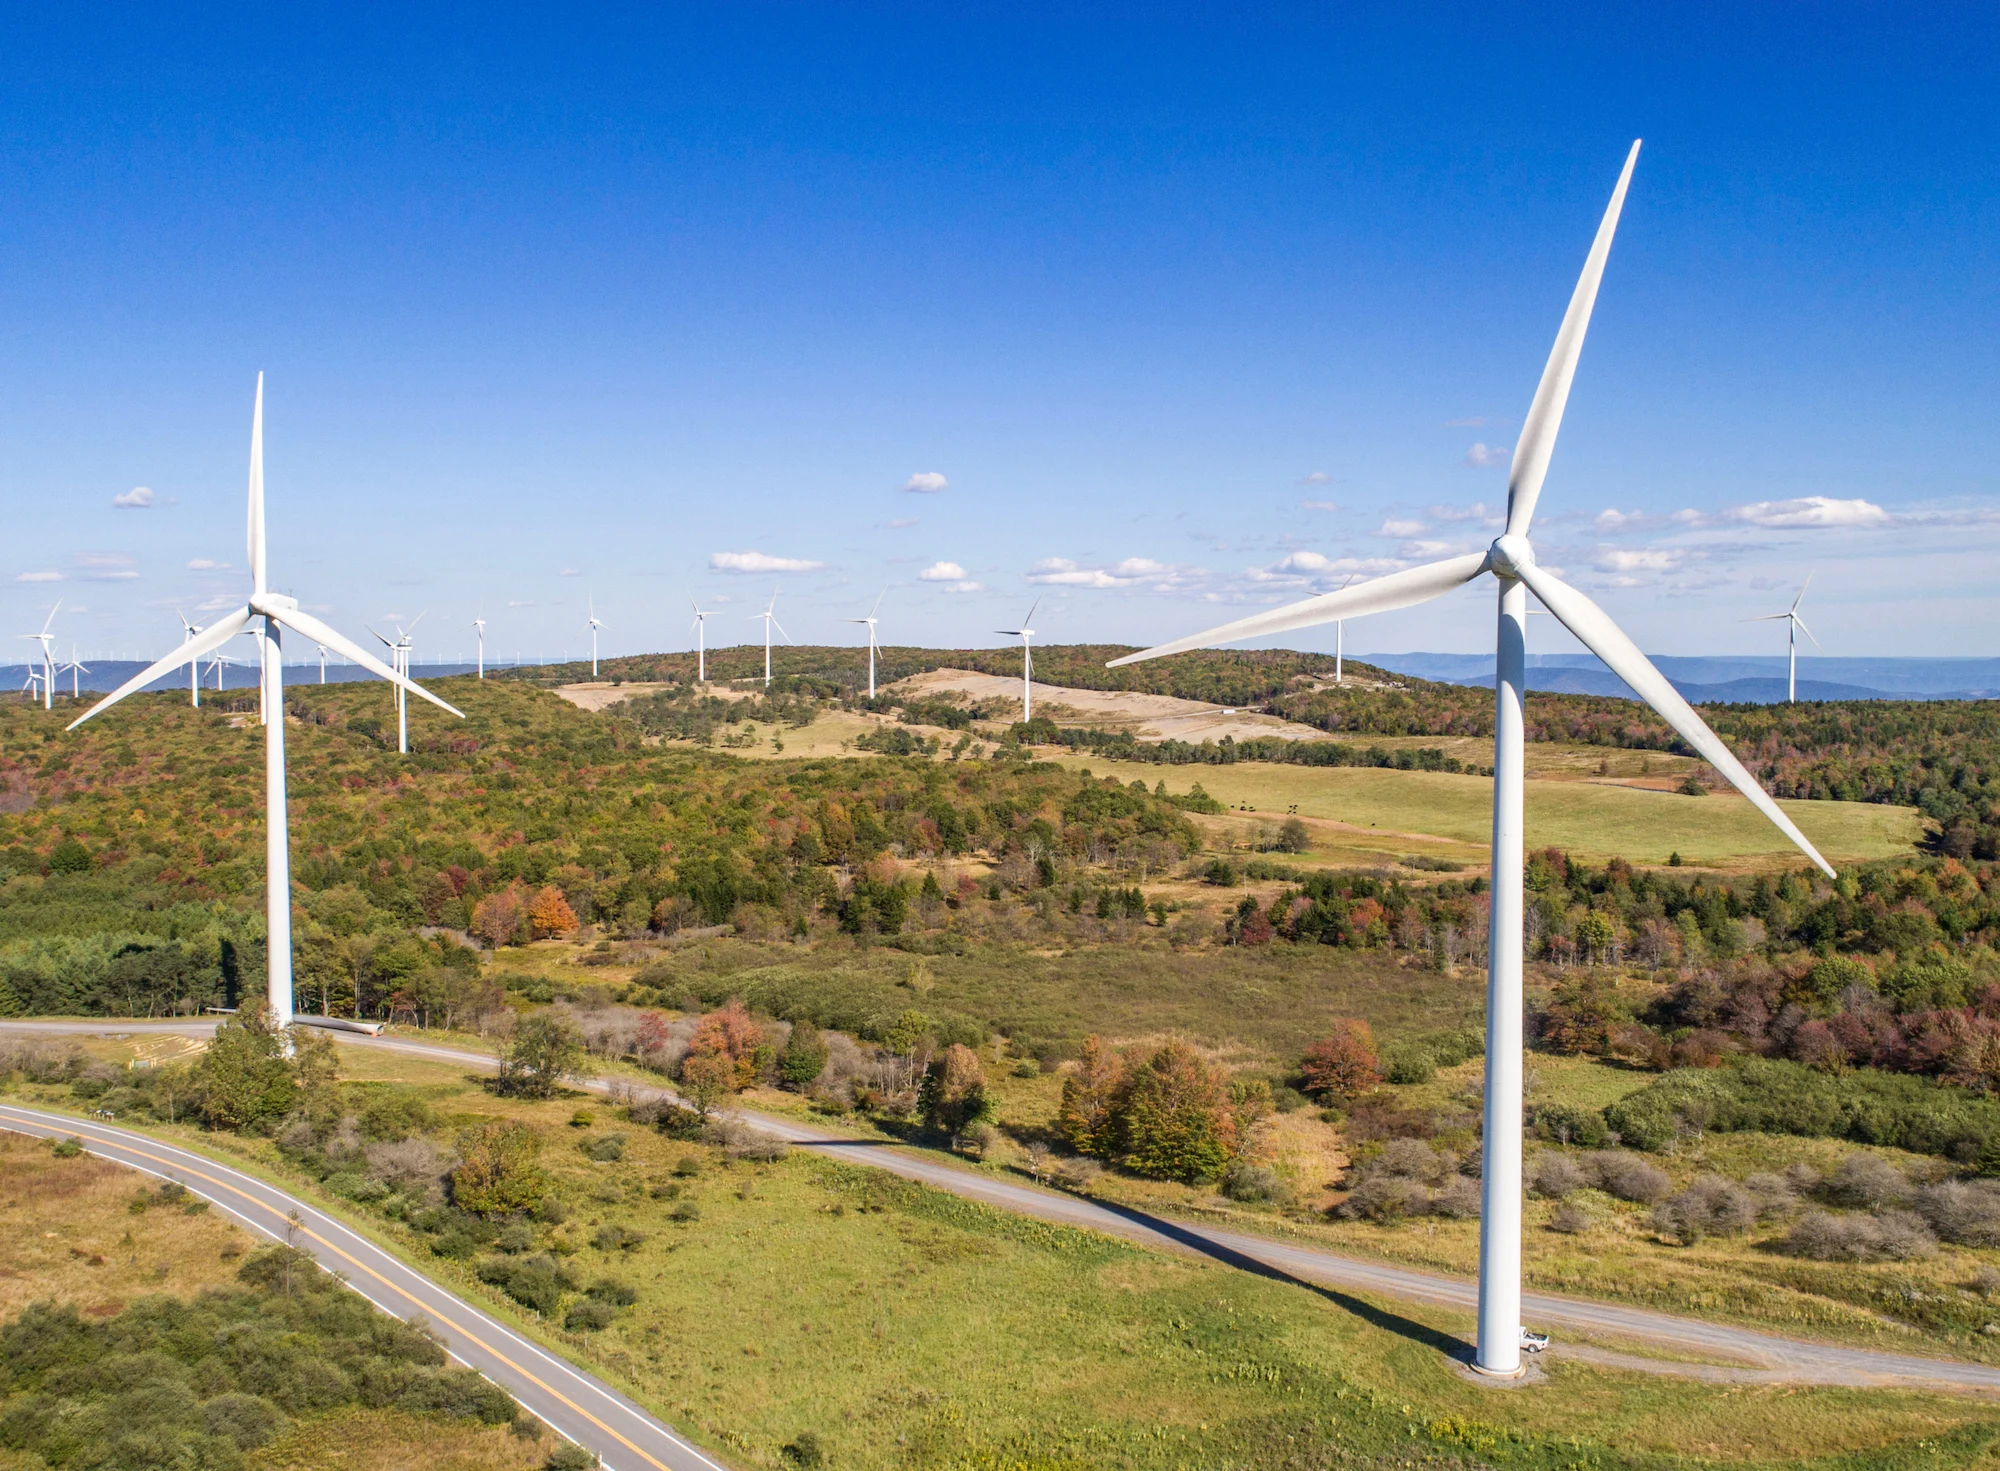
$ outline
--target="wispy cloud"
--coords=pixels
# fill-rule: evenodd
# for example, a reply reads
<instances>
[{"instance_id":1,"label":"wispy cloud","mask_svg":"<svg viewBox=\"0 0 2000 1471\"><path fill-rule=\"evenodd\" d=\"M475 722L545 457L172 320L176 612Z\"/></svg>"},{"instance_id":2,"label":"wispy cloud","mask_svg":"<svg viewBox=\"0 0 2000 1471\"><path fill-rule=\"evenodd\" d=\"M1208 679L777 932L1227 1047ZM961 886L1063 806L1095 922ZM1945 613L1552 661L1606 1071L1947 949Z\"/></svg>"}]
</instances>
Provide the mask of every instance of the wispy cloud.
<instances>
[{"instance_id":1,"label":"wispy cloud","mask_svg":"<svg viewBox=\"0 0 2000 1471\"><path fill-rule=\"evenodd\" d=\"M531 608L538 605L534 600L521 599L523 600L509 600L506 605L508 608Z\"/></svg>"},{"instance_id":2,"label":"wispy cloud","mask_svg":"<svg viewBox=\"0 0 2000 1471\"><path fill-rule=\"evenodd\" d=\"M906 529L915 527L919 524L916 518L891 519L886 524L889 529Z\"/></svg>"},{"instance_id":3,"label":"wispy cloud","mask_svg":"<svg viewBox=\"0 0 2000 1471\"><path fill-rule=\"evenodd\" d=\"M1333 478L1328 472L1315 470L1302 478L1297 483L1301 485L1320 485L1332 483Z\"/></svg>"},{"instance_id":4,"label":"wispy cloud","mask_svg":"<svg viewBox=\"0 0 2000 1471\"><path fill-rule=\"evenodd\" d=\"M1024 576L1025 580L1039 585L1105 589L1143 587L1151 591L1187 591L1207 576L1201 570L1140 557L1131 557L1109 565L1086 566L1068 558L1048 558L1036 563Z\"/></svg>"},{"instance_id":5,"label":"wispy cloud","mask_svg":"<svg viewBox=\"0 0 2000 1471\"><path fill-rule=\"evenodd\" d=\"M1387 519L1375 534L1382 537L1405 538L1419 535L1429 530L1428 524L1420 521L1405 519Z\"/></svg>"},{"instance_id":6,"label":"wispy cloud","mask_svg":"<svg viewBox=\"0 0 2000 1471\"><path fill-rule=\"evenodd\" d=\"M199 571L224 571L230 569L230 564L206 558L194 558L185 563L188 570Z\"/></svg>"},{"instance_id":7,"label":"wispy cloud","mask_svg":"<svg viewBox=\"0 0 2000 1471\"><path fill-rule=\"evenodd\" d=\"M1303 509L1334 512L1340 509L1337 503L1321 500L1303 500L1299 503Z\"/></svg>"},{"instance_id":8,"label":"wispy cloud","mask_svg":"<svg viewBox=\"0 0 2000 1471\"><path fill-rule=\"evenodd\" d=\"M1594 558L1594 564L1598 570L1610 573L1663 572L1677 570L1688 562L1687 550L1676 548L1626 549L1622 548L1600 548Z\"/></svg>"},{"instance_id":9,"label":"wispy cloud","mask_svg":"<svg viewBox=\"0 0 2000 1471\"><path fill-rule=\"evenodd\" d=\"M1891 520L1890 514L1880 506L1861 498L1839 499L1817 495L1788 500L1757 502L1734 508L1724 513L1726 519L1762 527L1778 529L1860 527L1885 525Z\"/></svg>"},{"instance_id":10,"label":"wispy cloud","mask_svg":"<svg viewBox=\"0 0 2000 1471\"><path fill-rule=\"evenodd\" d=\"M1600 534L1615 535L1653 528L1662 524L1662 518L1642 512L1624 512L1611 507L1599 512L1593 520L1593 526Z\"/></svg>"},{"instance_id":11,"label":"wispy cloud","mask_svg":"<svg viewBox=\"0 0 2000 1471\"><path fill-rule=\"evenodd\" d=\"M558 575L565 578L572 577L576 577L581 575L580 569L572 567L565 567L560 569Z\"/></svg>"},{"instance_id":12,"label":"wispy cloud","mask_svg":"<svg viewBox=\"0 0 2000 1471\"><path fill-rule=\"evenodd\" d=\"M710 556L709 565L712 570L743 574L811 572L823 568L826 564L820 561L774 556L759 550L715 552Z\"/></svg>"},{"instance_id":13,"label":"wispy cloud","mask_svg":"<svg viewBox=\"0 0 2000 1471\"><path fill-rule=\"evenodd\" d=\"M941 560L917 573L919 580L930 582L948 582L965 580L967 574L961 565L951 561Z\"/></svg>"},{"instance_id":14,"label":"wispy cloud","mask_svg":"<svg viewBox=\"0 0 2000 1471\"><path fill-rule=\"evenodd\" d=\"M126 554L107 552L78 553L74 560L80 576L89 581L122 581L135 580L139 577L134 558Z\"/></svg>"},{"instance_id":15,"label":"wispy cloud","mask_svg":"<svg viewBox=\"0 0 2000 1471\"><path fill-rule=\"evenodd\" d=\"M912 474L902 488L906 493L935 494L945 490L949 483L946 476L936 471L925 471Z\"/></svg>"},{"instance_id":16,"label":"wispy cloud","mask_svg":"<svg viewBox=\"0 0 2000 1471\"><path fill-rule=\"evenodd\" d=\"M53 570L34 570L17 573L15 580L21 583L49 583L63 581L63 573Z\"/></svg>"},{"instance_id":17,"label":"wispy cloud","mask_svg":"<svg viewBox=\"0 0 2000 1471\"><path fill-rule=\"evenodd\" d=\"M1434 505L1426 508L1426 513L1432 520L1450 523L1479 522L1494 525L1501 524L1502 519L1481 500L1464 506Z\"/></svg>"},{"instance_id":18,"label":"wispy cloud","mask_svg":"<svg viewBox=\"0 0 2000 1471\"><path fill-rule=\"evenodd\" d=\"M1468 450L1462 462L1465 467L1477 469L1505 468L1508 464L1512 449L1507 446L1488 445L1483 442L1475 442Z\"/></svg>"},{"instance_id":19,"label":"wispy cloud","mask_svg":"<svg viewBox=\"0 0 2000 1471\"><path fill-rule=\"evenodd\" d=\"M125 492L113 496L111 503L114 508L125 509L137 509L152 508L156 503L155 493L150 487L139 486Z\"/></svg>"}]
</instances>

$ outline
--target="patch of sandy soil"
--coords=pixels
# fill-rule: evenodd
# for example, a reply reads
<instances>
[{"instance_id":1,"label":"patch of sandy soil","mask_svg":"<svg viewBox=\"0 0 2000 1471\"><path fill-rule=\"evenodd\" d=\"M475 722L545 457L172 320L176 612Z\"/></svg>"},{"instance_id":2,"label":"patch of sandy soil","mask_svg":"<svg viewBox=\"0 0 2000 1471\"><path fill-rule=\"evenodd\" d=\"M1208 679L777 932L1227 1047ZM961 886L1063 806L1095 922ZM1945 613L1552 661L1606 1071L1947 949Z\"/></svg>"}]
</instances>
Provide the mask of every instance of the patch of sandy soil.
<instances>
[{"instance_id":1,"label":"patch of sandy soil","mask_svg":"<svg viewBox=\"0 0 2000 1471\"><path fill-rule=\"evenodd\" d=\"M1031 687L1035 708L1061 723L1067 717L1109 730L1128 731L1142 740L1178 739L1194 743L1231 734L1239 739L1266 736L1295 740L1327 740L1329 735L1314 728L1273 717L1170 696L1061 687L1034 682ZM898 693L919 696L957 693L976 701L1018 701L1022 692L1020 679L954 669L939 669L909 678L893 687Z\"/></svg>"},{"instance_id":2,"label":"patch of sandy soil","mask_svg":"<svg viewBox=\"0 0 2000 1471\"><path fill-rule=\"evenodd\" d=\"M637 695L649 694L670 687L663 683L644 683L632 682L615 685L605 682L588 682L559 686L552 692L585 710L595 712ZM716 693L727 696L729 692L718 689Z\"/></svg>"}]
</instances>

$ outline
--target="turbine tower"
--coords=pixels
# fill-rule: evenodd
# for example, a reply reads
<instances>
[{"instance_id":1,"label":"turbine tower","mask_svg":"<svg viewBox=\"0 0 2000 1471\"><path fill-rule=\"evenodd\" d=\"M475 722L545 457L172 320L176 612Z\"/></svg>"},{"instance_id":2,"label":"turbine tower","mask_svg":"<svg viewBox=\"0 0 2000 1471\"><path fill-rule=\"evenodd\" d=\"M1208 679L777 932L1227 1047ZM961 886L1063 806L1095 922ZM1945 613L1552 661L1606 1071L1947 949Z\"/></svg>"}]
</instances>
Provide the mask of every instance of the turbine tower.
<instances>
[{"instance_id":1,"label":"turbine tower","mask_svg":"<svg viewBox=\"0 0 2000 1471\"><path fill-rule=\"evenodd\" d=\"M1344 683L1343 665L1344 655L1344 619L1336 619L1336 686ZM1338 591L1342 591L1353 583L1357 574L1349 574Z\"/></svg>"},{"instance_id":2,"label":"turbine tower","mask_svg":"<svg viewBox=\"0 0 2000 1471\"><path fill-rule=\"evenodd\" d=\"M1525 645L1529 591L1830 877L1835 871L1650 661L1594 602L1537 564L1528 533L1640 144L1633 143L1556 338L1513 455L1506 528L1487 550L1403 571L1241 620L1112 661L1112 666L1415 605L1443 596L1490 572L1497 583L1496 709L1478 1333L1475 1369L1492 1376L1514 1376L1521 1368L1520 1267L1522 1193L1523 955L1523 772Z\"/></svg>"},{"instance_id":3,"label":"turbine tower","mask_svg":"<svg viewBox=\"0 0 2000 1471\"><path fill-rule=\"evenodd\" d=\"M322 685L326 684L326 668L327 648L322 644L315 644L319 657L319 678L318 683Z\"/></svg>"},{"instance_id":4,"label":"turbine tower","mask_svg":"<svg viewBox=\"0 0 2000 1471\"><path fill-rule=\"evenodd\" d=\"M588 600L588 623L591 645L592 680L598 679L598 634L600 629L609 626L596 617L594 611L594 596Z\"/></svg>"},{"instance_id":5,"label":"turbine tower","mask_svg":"<svg viewBox=\"0 0 2000 1471\"><path fill-rule=\"evenodd\" d=\"M73 644L72 659L62 667L72 674L72 694L74 699L80 697L79 672L91 672L88 667L81 664L77 647Z\"/></svg>"},{"instance_id":6,"label":"turbine tower","mask_svg":"<svg viewBox=\"0 0 2000 1471\"><path fill-rule=\"evenodd\" d=\"M191 659L189 662L191 706L199 710L198 659ZM191 641L202 632L202 626L189 622L184 614L176 610L184 629L184 641Z\"/></svg>"},{"instance_id":7,"label":"turbine tower","mask_svg":"<svg viewBox=\"0 0 2000 1471\"><path fill-rule=\"evenodd\" d=\"M42 668L40 681L45 709L52 709L52 692L56 668L53 656L53 635L51 631L54 616L60 608L63 599L59 598L50 611L41 632L18 635L22 639L39 642L42 658Z\"/></svg>"},{"instance_id":8,"label":"turbine tower","mask_svg":"<svg viewBox=\"0 0 2000 1471\"><path fill-rule=\"evenodd\" d=\"M691 606L693 610L693 627L698 633L698 683L706 683L705 666L705 619L710 616L719 616L714 610L701 610L695 600L691 597Z\"/></svg>"},{"instance_id":9,"label":"turbine tower","mask_svg":"<svg viewBox=\"0 0 2000 1471\"><path fill-rule=\"evenodd\" d=\"M255 620L262 619L261 637L268 649L262 665L262 682L272 718L264 724L267 801L267 947L268 1002L273 1023L281 1027L293 1021L291 911L282 680L281 626L336 650L354 662L459 716L459 711L382 663L326 624L300 610L296 598L269 592L263 478L262 427L263 376L259 373L254 404L248 491L247 543L254 590L246 606L213 622L204 632L138 674L71 723L70 730L187 662L220 648Z\"/></svg>"},{"instance_id":10,"label":"turbine tower","mask_svg":"<svg viewBox=\"0 0 2000 1471\"><path fill-rule=\"evenodd\" d=\"M775 589L766 611L751 616L753 621L759 619L764 621L764 685L767 690L772 678L771 667L771 633L773 628L790 643L789 636L775 618L775 601L778 594Z\"/></svg>"},{"instance_id":11,"label":"turbine tower","mask_svg":"<svg viewBox=\"0 0 2000 1471\"><path fill-rule=\"evenodd\" d=\"M398 724L398 754L407 754L407 701L403 684L408 682L407 678L410 665L410 652L413 646L411 635L415 627L427 613L426 609L405 629L399 624L395 625L397 637L394 643L371 628L368 630L391 652L391 667L396 674L403 677L403 681L393 688L394 705Z\"/></svg>"},{"instance_id":12,"label":"turbine tower","mask_svg":"<svg viewBox=\"0 0 2000 1471\"><path fill-rule=\"evenodd\" d=\"M468 627L475 631L477 642L477 677L483 681L483 650L484 630L488 623L482 616L476 617Z\"/></svg>"},{"instance_id":13,"label":"turbine tower","mask_svg":"<svg viewBox=\"0 0 2000 1471\"><path fill-rule=\"evenodd\" d=\"M875 615L886 592L886 586L867 616L862 618L847 618L840 621L856 624L865 624L868 630L869 644L869 662L868 697L872 700L875 696L875 667L877 647L876 639L877 619Z\"/></svg>"},{"instance_id":14,"label":"turbine tower","mask_svg":"<svg viewBox=\"0 0 2000 1471\"><path fill-rule=\"evenodd\" d=\"M1796 703L1796 688L1797 634L1803 630L1816 648L1820 647L1798 611L1813 576L1809 573L1797 596L1787 611L1779 614L1763 616L1743 621L1786 621L1788 625L1788 703Z\"/></svg>"},{"instance_id":15,"label":"turbine tower","mask_svg":"<svg viewBox=\"0 0 2000 1471\"><path fill-rule=\"evenodd\" d=\"M1034 633L1030 625L1039 603L1039 597L1032 606L1020 629L995 631L1003 635L1021 637L1023 644L1023 723L1031 720L1031 688L1032 666L1030 642Z\"/></svg>"}]
</instances>

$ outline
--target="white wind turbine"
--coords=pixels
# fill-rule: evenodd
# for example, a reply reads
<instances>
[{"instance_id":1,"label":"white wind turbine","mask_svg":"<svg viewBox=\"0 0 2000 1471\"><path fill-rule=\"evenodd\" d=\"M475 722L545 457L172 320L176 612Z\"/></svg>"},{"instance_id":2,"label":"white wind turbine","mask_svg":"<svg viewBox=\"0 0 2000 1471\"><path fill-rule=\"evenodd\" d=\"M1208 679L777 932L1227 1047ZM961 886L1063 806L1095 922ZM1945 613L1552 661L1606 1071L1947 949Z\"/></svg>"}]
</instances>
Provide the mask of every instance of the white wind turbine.
<instances>
[{"instance_id":1,"label":"white wind turbine","mask_svg":"<svg viewBox=\"0 0 2000 1471\"><path fill-rule=\"evenodd\" d=\"M775 618L775 601L778 594L775 590L766 610L758 614L750 615L753 621L760 619L764 621L764 647L765 651L764 684L767 689L772 679L771 668L771 634L773 627L789 644L792 640Z\"/></svg>"},{"instance_id":2,"label":"white wind turbine","mask_svg":"<svg viewBox=\"0 0 2000 1471\"><path fill-rule=\"evenodd\" d=\"M705 666L705 619L710 616L719 616L715 610L701 610L695 600L691 597L691 606L693 610L693 626L698 636L698 683L706 683Z\"/></svg>"},{"instance_id":3,"label":"white wind turbine","mask_svg":"<svg viewBox=\"0 0 2000 1471\"><path fill-rule=\"evenodd\" d=\"M225 667L236 662L229 657L218 648L211 663L210 671L215 677L215 688L219 693L224 687L223 679Z\"/></svg>"},{"instance_id":4,"label":"white wind turbine","mask_svg":"<svg viewBox=\"0 0 2000 1471\"><path fill-rule=\"evenodd\" d=\"M332 628L300 610L296 599L268 591L262 445L262 378L259 374L253 415L248 496L248 551L254 590L246 606L213 622L204 632L138 674L71 723L70 730L182 665L214 651L261 617L261 636L270 651L262 664L262 680L269 709L280 717L264 723L267 808L267 955L268 1003L273 1023L281 1027L293 1022L291 915L280 626L335 649L349 659L457 715L462 713L386 666Z\"/></svg>"},{"instance_id":5,"label":"white wind turbine","mask_svg":"<svg viewBox=\"0 0 2000 1471\"><path fill-rule=\"evenodd\" d=\"M316 644L319 660L319 676L318 683L322 685L326 684L326 660L328 651L323 644Z\"/></svg>"},{"instance_id":6,"label":"white wind turbine","mask_svg":"<svg viewBox=\"0 0 2000 1471\"><path fill-rule=\"evenodd\" d=\"M71 660L61 667L72 674L72 694L74 699L80 697L80 690L79 673L84 672L91 672L88 666L81 665L79 653L74 643Z\"/></svg>"},{"instance_id":7,"label":"white wind turbine","mask_svg":"<svg viewBox=\"0 0 2000 1471\"><path fill-rule=\"evenodd\" d=\"M598 639L599 629L609 626L595 616L594 609L594 596L588 600L588 623L591 645L592 680L598 678Z\"/></svg>"},{"instance_id":8,"label":"white wind turbine","mask_svg":"<svg viewBox=\"0 0 2000 1471\"><path fill-rule=\"evenodd\" d=\"M1336 619L1336 686L1344 683L1343 661L1344 657L1344 619ZM1358 574L1351 573L1344 581L1339 591L1343 591L1353 583Z\"/></svg>"},{"instance_id":9,"label":"white wind turbine","mask_svg":"<svg viewBox=\"0 0 2000 1471\"><path fill-rule=\"evenodd\" d=\"M1023 622L1023 626L1017 629L995 631L1003 635L1021 637L1023 644L1023 723L1031 720L1031 682L1032 674L1031 641L1034 631L1030 625L1039 603L1038 597ZM1131 657L1138 658L1150 656L1142 653Z\"/></svg>"},{"instance_id":10,"label":"white wind turbine","mask_svg":"<svg viewBox=\"0 0 2000 1471\"><path fill-rule=\"evenodd\" d=\"M886 586L872 607L870 614L862 618L847 618L840 621L856 624L865 624L868 630L869 644L869 668L868 697L872 699L875 695L875 667L877 647L876 636L878 620L875 615L886 592Z\"/></svg>"},{"instance_id":11,"label":"white wind turbine","mask_svg":"<svg viewBox=\"0 0 2000 1471\"><path fill-rule=\"evenodd\" d=\"M413 643L411 636L415 627L427 613L424 609L407 629L396 623L397 639L392 642L370 628L369 631L391 652L392 670L404 680L393 688L394 704L398 725L398 754L407 754L407 699L404 687L407 680Z\"/></svg>"},{"instance_id":12,"label":"white wind turbine","mask_svg":"<svg viewBox=\"0 0 2000 1471\"><path fill-rule=\"evenodd\" d=\"M191 704L194 708L199 709L198 659L190 659L188 663L190 674L190 690ZM177 609L177 614L184 628L184 642L192 641L202 630L202 626L191 622Z\"/></svg>"},{"instance_id":13,"label":"white wind turbine","mask_svg":"<svg viewBox=\"0 0 2000 1471\"><path fill-rule=\"evenodd\" d=\"M23 639L38 642L41 650L43 667L40 676L40 681L45 709L52 709L52 689L56 670L53 655L53 635L51 631L54 616L60 608L63 599L59 598L50 611L41 632L18 635Z\"/></svg>"},{"instance_id":14,"label":"white wind turbine","mask_svg":"<svg viewBox=\"0 0 2000 1471\"><path fill-rule=\"evenodd\" d=\"M1474 1367L1489 1375L1512 1376L1521 1370L1520 1263L1522 1185L1523 713L1527 595L1529 591L1827 874L1835 871L1663 676L1598 606L1537 563L1528 533L1639 147L1633 144L1556 338L1511 461L1507 523L1488 550L1392 574L1111 661L1115 665L1424 603L1490 572L1498 584L1495 739L1478 1338Z\"/></svg>"},{"instance_id":15,"label":"white wind turbine","mask_svg":"<svg viewBox=\"0 0 2000 1471\"><path fill-rule=\"evenodd\" d=\"M1796 686L1797 636L1802 630L1818 649L1818 641L1804 622L1798 611L1813 574L1809 573L1797 596L1787 611L1773 615L1767 615L1743 621L1786 621L1788 625L1788 703L1796 702Z\"/></svg>"},{"instance_id":16,"label":"white wind turbine","mask_svg":"<svg viewBox=\"0 0 2000 1471\"><path fill-rule=\"evenodd\" d=\"M487 622L482 615L474 619L468 627L475 631L477 642L477 677L483 681L483 650L484 632Z\"/></svg>"}]
</instances>

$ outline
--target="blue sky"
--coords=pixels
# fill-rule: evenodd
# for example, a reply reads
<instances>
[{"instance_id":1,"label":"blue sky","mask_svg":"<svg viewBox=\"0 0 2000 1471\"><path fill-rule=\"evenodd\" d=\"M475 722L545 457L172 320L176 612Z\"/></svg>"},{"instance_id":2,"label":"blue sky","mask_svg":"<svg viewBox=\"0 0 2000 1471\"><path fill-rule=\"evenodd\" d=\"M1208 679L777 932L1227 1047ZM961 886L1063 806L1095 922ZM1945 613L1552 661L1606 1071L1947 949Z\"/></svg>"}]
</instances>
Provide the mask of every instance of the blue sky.
<instances>
[{"instance_id":1,"label":"blue sky","mask_svg":"<svg viewBox=\"0 0 2000 1471\"><path fill-rule=\"evenodd\" d=\"M100 653L165 649L188 611L241 598L247 417L255 372L265 370L274 578L344 628L428 609L420 650L455 655L483 610L494 653L580 651L586 598L608 622L607 652L686 647L688 595L723 611L711 639L748 641L767 596L800 642L843 641L880 590L885 642L995 643L1039 595L1042 637L1151 642L1490 538L1514 435L1627 144L1647 139L1537 524L1540 556L1596 595L1646 648L1669 653L1780 651L1777 625L1744 625L1816 572L1807 610L1829 654L1993 654L2000 513L1992 408L2000 383L1995 10L1971 6L1667 6L1633 17L1566 7L821 7L744 5L616 12L257 10L11 13L0 31L0 480L9 515L0 582L20 630L63 596L62 635ZM1351 650L1490 648L1485 590L1350 628ZM1538 619L1542 652L1575 647Z\"/></svg>"}]
</instances>

